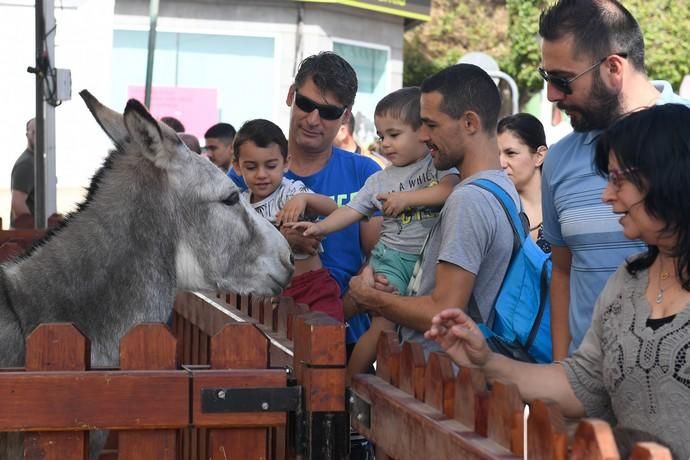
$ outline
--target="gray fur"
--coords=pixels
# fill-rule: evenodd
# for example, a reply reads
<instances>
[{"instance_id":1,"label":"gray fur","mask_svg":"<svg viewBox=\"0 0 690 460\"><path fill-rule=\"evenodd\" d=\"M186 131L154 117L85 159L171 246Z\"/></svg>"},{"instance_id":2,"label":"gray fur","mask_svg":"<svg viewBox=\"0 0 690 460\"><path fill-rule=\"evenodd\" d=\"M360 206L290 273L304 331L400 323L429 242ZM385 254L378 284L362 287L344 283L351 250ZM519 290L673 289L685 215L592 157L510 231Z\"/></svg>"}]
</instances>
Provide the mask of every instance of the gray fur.
<instances>
[{"instance_id":1,"label":"gray fur","mask_svg":"<svg viewBox=\"0 0 690 460\"><path fill-rule=\"evenodd\" d=\"M72 322L91 339L92 366L117 366L118 341L134 325L141 322L163 322L170 314L176 289L195 290L225 290L262 295L277 295L289 281L293 270L290 248L280 233L239 198L236 186L211 162L189 151L170 128L156 122L138 102L130 100L123 116L104 106L84 90L82 95L93 115L116 146L92 181L86 200L61 228L21 259L0 266L0 367L24 366L24 338L41 322Z\"/></svg>"}]
</instances>

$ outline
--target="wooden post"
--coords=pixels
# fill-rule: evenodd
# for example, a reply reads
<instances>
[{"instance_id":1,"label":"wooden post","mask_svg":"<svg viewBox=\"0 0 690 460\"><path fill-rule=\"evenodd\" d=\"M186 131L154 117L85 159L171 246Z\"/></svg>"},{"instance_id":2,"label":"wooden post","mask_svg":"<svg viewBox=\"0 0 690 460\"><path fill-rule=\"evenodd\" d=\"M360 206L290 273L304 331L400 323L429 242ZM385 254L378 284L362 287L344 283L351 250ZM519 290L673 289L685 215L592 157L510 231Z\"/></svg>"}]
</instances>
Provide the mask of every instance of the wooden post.
<instances>
[{"instance_id":1,"label":"wooden post","mask_svg":"<svg viewBox=\"0 0 690 460\"><path fill-rule=\"evenodd\" d=\"M346 460L349 449L349 423L345 409L345 325L321 312L311 312L294 317L294 356L295 378L303 387L303 401L306 423L305 429L309 435L305 452L297 452L299 458L311 460Z\"/></svg>"}]
</instances>

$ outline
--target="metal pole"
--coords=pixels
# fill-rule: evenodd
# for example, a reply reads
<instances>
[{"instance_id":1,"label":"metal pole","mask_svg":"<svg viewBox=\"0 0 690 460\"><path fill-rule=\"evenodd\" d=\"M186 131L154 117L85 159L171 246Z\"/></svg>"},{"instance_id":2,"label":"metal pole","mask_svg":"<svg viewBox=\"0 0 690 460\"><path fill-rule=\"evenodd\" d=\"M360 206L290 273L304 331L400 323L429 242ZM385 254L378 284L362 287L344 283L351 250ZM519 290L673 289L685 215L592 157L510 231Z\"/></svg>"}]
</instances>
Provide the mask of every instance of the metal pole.
<instances>
[{"instance_id":1,"label":"metal pole","mask_svg":"<svg viewBox=\"0 0 690 460\"><path fill-rule=\"evenodd\" d=\"M153 73L154 58L156 37L156 29L158 13L159 1L157 0L150 0L150 24L148 42L148 50L146 74L145 93L145 106L150 109L151 93L151 89Z\"/></svg>"},{"instance_id":2,"label":"metal pole","mask_svg":"<svg viewBox=\"0 0 690 460\"><path fill-rule=\"evenodd\" d=\"M44 161L45 147L44 98L44 81L46 69L44 40L45 34L44 7L43 0L36 0L35 9L35 38L36 60L36 113L35 118L36 136L34 150L34 207L33 214L36 228L46 228L45 203L45 165Z\"/></svg>"},{"instance_id":3,"label":"metal pole","mask_svg":"<svg viewBox=\"0 0 690 460\"><path fill-rule=\"evenodd\" d=\"M511 89L512 107L512 114L518 113L519 109L519 93L517 85L515 81L511 76L504 72L499 70L491 70L487 72L491 77L500 78L506 81L509 85Z\"/></svg>"}]
</instances>

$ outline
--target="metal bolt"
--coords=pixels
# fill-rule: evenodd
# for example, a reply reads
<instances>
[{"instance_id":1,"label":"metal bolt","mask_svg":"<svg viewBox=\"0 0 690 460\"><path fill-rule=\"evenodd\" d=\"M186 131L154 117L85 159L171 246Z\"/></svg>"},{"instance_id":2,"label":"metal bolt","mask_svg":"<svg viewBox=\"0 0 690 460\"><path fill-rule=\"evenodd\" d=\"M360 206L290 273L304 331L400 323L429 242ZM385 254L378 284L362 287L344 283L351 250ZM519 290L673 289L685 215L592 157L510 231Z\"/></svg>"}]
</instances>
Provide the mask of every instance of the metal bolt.
<instances>
[{"instance_id":1,"label":"metal bolt","mask_svg":"<svg viewBox=\"0 0 690 460\"><path fill-rule=\"evenodd\" d=\"M351 405L355 403L355 399L354 396L350 396L349 401L349 402Z\"/></svg>"},{"instance_id":2,"label":"metal bolt","mask_svg":"<svg viewBox=\"0 0 690 460\"><path fill-rule=\"evenodd\" d=\"M357 414L356 419L361 422L362 420L363 422L364 416L364 415L360 413L361 414Z\"/></svg>"},{"instance_id":3,"label":"metal bolt","mask_svg":"<svg viewBox=\"0 0 690 460\"><path fill-rule=\"evenodd\" d=\"M226 392L223 390L219 390L217 394L217 397L221 399L225 399L226 396Z\"/></svg>"},{"instance_id":4,"label":"metal bolt","mask_svg":"<svg viewBox=\"0 0 690 460\"><path fill-rule=\"evenodd\" d=\"M262 410L267 411L269 408L269 404L266 402L262 402L261 406Z\"/></svg>"}]
</instances>

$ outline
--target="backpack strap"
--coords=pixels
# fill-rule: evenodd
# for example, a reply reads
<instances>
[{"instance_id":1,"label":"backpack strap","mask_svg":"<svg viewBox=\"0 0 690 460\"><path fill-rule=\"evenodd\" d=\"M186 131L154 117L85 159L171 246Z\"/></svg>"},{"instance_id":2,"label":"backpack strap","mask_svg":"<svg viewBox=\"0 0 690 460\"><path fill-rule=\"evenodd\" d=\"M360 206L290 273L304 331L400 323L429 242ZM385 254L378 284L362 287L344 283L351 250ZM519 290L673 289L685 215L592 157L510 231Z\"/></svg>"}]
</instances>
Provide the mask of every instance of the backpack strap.
<instances>
[{"instance_id":1,"label":"backpack strap","mask_svg":"<svg viewBox=\"0 0 690 460\"><path fill-rule=\"evenodd\" d=\"M467 185L473 185L489 192L496 197L503 209L513 230L514 240L509 267L515 255L520 249L524 240L527 236L527 230L528 224L523 221L513 200L505 190L493 181L486 179L477 179ZM468 305L468 313L471 319L477 323L484 333L487 338L493 335L491 328L495 319L495 300L486 323L483 319L474 295L471 294ZM484 326L485 324L489 327Z\"/></svg>"}]
</instances>

